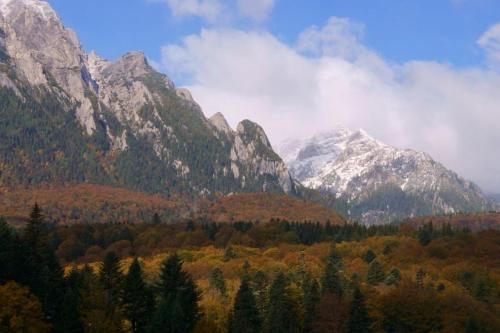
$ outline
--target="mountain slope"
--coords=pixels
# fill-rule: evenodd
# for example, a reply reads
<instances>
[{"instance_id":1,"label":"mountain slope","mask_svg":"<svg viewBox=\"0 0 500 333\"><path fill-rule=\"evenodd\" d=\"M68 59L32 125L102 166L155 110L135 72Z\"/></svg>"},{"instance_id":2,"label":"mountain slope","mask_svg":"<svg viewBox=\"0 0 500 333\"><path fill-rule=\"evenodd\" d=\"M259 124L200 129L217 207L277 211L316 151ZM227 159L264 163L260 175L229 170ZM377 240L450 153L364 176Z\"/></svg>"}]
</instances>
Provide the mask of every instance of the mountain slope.
<instances>
[{"instance_id":1,"label":"mountain slope","mask_svg":"<svg viewBox=\"0 0 500 333\"><path fill-rule=\"evenodd\" d=\"M362 130L354 131L339 127L333 131L319 134L306 141L289 141L284 143L280 150L281 154L288 165L292 174L307 187L334 194L340 200L346 202L346 212L348 216L361 220L367 224L413 216L460 212L461 211L480 211L490 209L490 202L476 185L463 179L434 160L427 154L407 149L397 149L374 139Z\"/></svg>"},{"instance_id":2,"label":"mountain slope","mask_svg":"<svg viewBox=\"0 0 500 333\"><path fill-rule=\"evenodd\" d=\"M201 212L204 217L217 222L251 221L268 222L272 219L278 219L299 222L310 221L314 222L338 224L344 224L345 220L338 214L319 204L289 196L266 193L242 193L223 197Z\"/></svg>"},{"instance_id":3,"label":"mountain slope","mask_svg":"<svg viewBox=\"0 0 500 333\"><path fill-rule=\"evenodd\" d=\"M63 182L90 182L117 185L148 192L199 194L208 195L241 191L269 191L283 193L295 193L295 185L281 159L274 153L264 132L258 125L247 120L239 124L235 132L228 127L221 131L219 124L226 123L221 114L209 121L186 89L177 89L169 78L155 71L141 52L131 52L115 61L106 61L93 52L88 55L81 46L74 32L64 26L58 16L47 2L38 0L0 0L0 184L9 185Z\"/></svg>"}]
</instances>

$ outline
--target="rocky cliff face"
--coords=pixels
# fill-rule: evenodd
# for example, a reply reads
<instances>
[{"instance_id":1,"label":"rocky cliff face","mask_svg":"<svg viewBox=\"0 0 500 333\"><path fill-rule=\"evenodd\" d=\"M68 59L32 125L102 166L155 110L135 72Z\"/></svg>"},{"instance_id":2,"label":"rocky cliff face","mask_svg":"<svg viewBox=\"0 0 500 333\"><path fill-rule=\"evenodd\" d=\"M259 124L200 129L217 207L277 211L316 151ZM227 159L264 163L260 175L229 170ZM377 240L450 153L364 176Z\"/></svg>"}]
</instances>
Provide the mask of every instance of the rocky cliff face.
<instances>
[{"instance_id":1,"label":"rocky cliff face","mask_svg":"<svg viewBox=\"0 0 500 333\"><path fill-rule=\"evenodd\" d=\"M74 32L63 25L57 14L44 0L0 0L0 84L3 101L1 126L3 143L0 152L0 180L4 183L35 183L47 181L81 181L104 182L154 192L185 192L193 194L228 193L236 191L268 191L294 193L295 186L285 165L272 149L262 128L249 121L242 121L234 131L230 128L222 115L218 114L208 120L187 89L177 89L169 78L155 71L141 52L132 52L115 61L106 61L93 52L87 54L81 46ZM21 163L23 167L15 168L14 163ZM11 127L15 123L18 131Z\"/></svg>"},{"instance_id":2,"label":"rocky cliff face","mask_svg":"<svg viewBox=\"0 0 500 333\"><path fill-rule=\"evenodd\" d=\"M370 223L397 219L411 216L486 210L491 206L488 200L476 185L464 179L434 160L427 154L412 150L397 149L374 139L362 130L353 131L340 127L330 132L323 133L304 141L288 141L280 149L281 154L288 165L292 174L307 187L334 194L338 199L346 202L346 213L352 217Z\"/></svg>"}]
</instances>

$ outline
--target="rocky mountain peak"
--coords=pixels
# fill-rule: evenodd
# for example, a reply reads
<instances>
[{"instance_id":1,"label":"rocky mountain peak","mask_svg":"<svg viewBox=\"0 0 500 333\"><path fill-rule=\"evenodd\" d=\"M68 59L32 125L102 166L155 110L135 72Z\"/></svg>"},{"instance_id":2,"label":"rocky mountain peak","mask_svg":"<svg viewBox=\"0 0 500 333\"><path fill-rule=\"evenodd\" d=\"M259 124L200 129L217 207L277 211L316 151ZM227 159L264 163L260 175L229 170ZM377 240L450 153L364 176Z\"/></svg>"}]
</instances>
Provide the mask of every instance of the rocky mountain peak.
<instances>
[{"instance_id":1,"label":"rocky mountain peak","mask_svg":"<svg viewBox=\"0 0 500 333\"><path fill-rule=\"evenodd\" d=\"M238 124L236 129L237 133L241 136L246 143L253 142L251 141L257 142L268 148L272 149L271 145L269 141L265 132L261 126L249 120L243 120Z\"/></svg>"},{"instance_id":2,"label":"rocky mountain peak","mask_svg":"<svg viewBox=\"0 0 500 333\"><path fill-rule=\"evenodd\" d=\"M213 116L209 118L209 122L218 130L228 135L229 134L233 133L232 129L225 118L222 113L218 112L213 115Z\"/></svg>"},{"instance_id":3,"label":"rocky mountain peak","mask_svg":"<svg viewBox=\"0 0 500 333\"><path fill-rule=\"evenodd\" d=\"M307 140L287 141L280 150L293 176L306 186L317 190L329 192L350 203L353 208L351 212L355 218L363 219L361 212L373 220L373 211L379 217L389 218L387 214L394 214L391 218L412 215L449 213L463 211L488 209L488 201L477 186L463 179L434 160L427 154L409 149L399 149L378 141L363 130L352 131L344 128L337 128L331 131L320 133ZM388 203L393 196L397 203ZM390 207L395 204L403 206L399 207Z\"/></svg>"},{"instance_id":4,"label":"rocky mountain peak","mask_svg":"<svg viewBox=\"0 0 500 333\"><path fill-rule=\"evenodd\" d=\"M53 19L59 21L58 15L46 1L38 0L0 0L0 12L4 17L17 16L23 14L27 11L33 15L36 15L40 18L47 20Z\"/></svg>"},{"instance_id":5,"label":"rocky mountain peak","mask_svg":"<svg viewBox=\"0 0 500 333\"><path fill-rule=\"evenodd\" d=\"M46 1L32 0L0 0L0 91L10 101L18 98L38 107L36 113L26 111L23 103L16 101L19 109L5 111L6 118L0 131L11 133L29 133L31 141L9 136L9 152L0 151L2 162L12 149L30 155L34 147L22 146L26 142L41 142L36 151L45 155L27 158L35 164L25 171L18 168L18 159L7 160L12 166L10 174L13 178L45 180L61 179L72 181L102 181L149 192L163 192L180 191L192 194L223 193L250 191L292 192L296 188L285 165L273 150L262 128L253 122L243 121L235 132L231 129L222 115L216 115L208 120L187 89L179 88L165 75L156 71L149 63L143 52L130 52L113 61L105 60L95 52L86 53L72 30L65 27L57 15ZM25 119L30 119L25 125L40 124L41 130L22 129ZM9 124L19 124L21 131L12 131ZM49 172L64 169L54 175ZM57 168L50 163L59 163Z\"/></svg>"}]
</instances>

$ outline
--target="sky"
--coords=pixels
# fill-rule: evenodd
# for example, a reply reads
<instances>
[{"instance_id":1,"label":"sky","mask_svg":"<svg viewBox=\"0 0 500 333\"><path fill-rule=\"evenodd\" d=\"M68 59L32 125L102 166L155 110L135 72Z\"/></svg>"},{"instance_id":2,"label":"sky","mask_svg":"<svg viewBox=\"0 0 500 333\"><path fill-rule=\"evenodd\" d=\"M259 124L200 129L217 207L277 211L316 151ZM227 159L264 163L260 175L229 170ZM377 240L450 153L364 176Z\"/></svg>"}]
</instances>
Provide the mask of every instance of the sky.
<instances>
[{"instance_id":1,"label":"sky","mask_svg":"<svg viewBox=\"0 0 500 333\"><path fill-rule=\"evenodd\" d=\"M421 150L461 175L476 182L487 192L500 192L500 0L293 0L87 0L83 1L49 0L67 26L76 31L85 49L94 51L109 59L114 59L131 50L143 50L153 66L168 75L177 85L189 88L207 116L221 111L233 127L242 119L251 119L263 126L275 147L283 140L292 137L305 138L340 124L355 129L362 128L377 139L397 147Z\"/></svg>"}]
</instances>

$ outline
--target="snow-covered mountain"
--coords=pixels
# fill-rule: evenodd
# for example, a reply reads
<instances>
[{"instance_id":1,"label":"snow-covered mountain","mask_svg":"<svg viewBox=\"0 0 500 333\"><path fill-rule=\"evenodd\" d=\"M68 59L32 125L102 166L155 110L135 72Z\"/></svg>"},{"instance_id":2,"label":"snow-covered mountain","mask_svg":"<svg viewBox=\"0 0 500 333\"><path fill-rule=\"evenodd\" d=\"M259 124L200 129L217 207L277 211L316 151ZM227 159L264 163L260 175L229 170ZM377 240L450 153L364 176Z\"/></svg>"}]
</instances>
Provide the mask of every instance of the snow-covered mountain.
<instances>
[{"instance_id":1,"label":"snow-covered mountain","mask_svg":"<svg viewBox=\"0 0 500 333\"><path fill-rule=\"evenodd\" d=\"M307 187L334 194L339 200L346 203L347 214L366 223L374 223L419 215L450 213L465 211L479 211L489 209L491 204L478 186L464 179L431 158L428 154L408 149L399 149L383 143L375 139L362 130L352 131L340 126L331 131L318 134L307 140L286 140L278 150L294 177Z\"/></svg>"}]
</instances>

